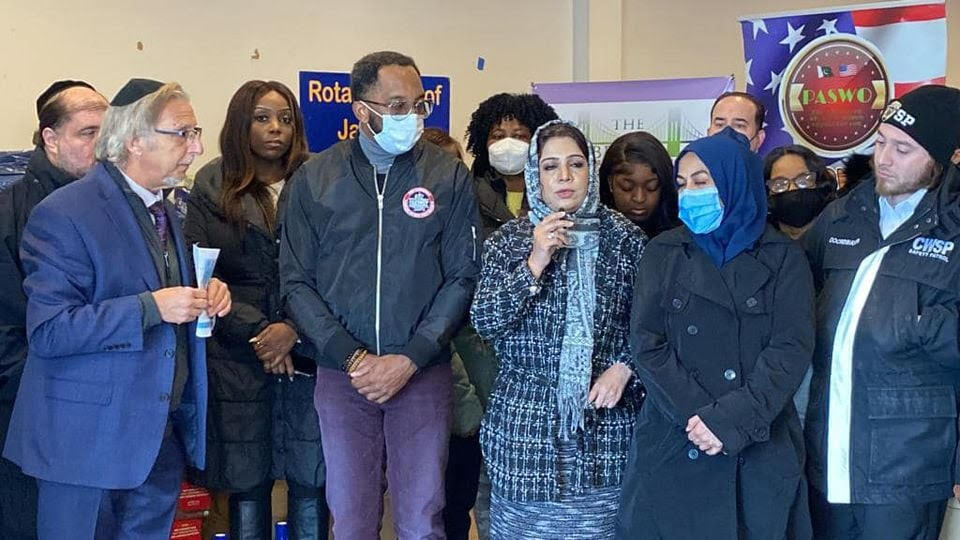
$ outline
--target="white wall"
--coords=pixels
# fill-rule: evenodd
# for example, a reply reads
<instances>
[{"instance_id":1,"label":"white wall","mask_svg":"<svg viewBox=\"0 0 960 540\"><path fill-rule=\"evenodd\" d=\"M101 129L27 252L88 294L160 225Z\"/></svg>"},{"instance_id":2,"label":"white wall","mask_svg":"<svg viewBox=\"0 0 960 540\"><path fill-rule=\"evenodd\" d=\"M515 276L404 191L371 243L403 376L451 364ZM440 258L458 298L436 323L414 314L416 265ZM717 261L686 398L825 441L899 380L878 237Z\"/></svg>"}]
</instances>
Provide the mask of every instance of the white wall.
<instances>
[{"instance_id":1,"label":"white wall","mask_svg":"<svg viewBox=\"0 0 960 540\"><path fill-rule=\"evenodd\" d=\"M251 79L277 79L298 93L298 71L349 71L354 61L370 51L393 49L413 56L424 74L450 76L452 89L451 132L460 139L478 102L499 91L527 91L532 81L564 81L572 78L572 0L487 0L481 1L427 0L348 0L337 2L326 0L168 0L162 3L139 0L89 0L85 2L42 0L0 0L0 119L0 149L27 148L36 123L35 98L52 80L77 77L91 82L110 99L131 76L179 81L192 96L207 148L201 162L219 153L217 139L230 96L244 82ZM483 72L476 69L478 55L487 59ZM256 48L261 59L250 59Z\"/></svg>"},{"instance_id":2,"label":"white wall","mask_svg":"<svg viewBox=\"0 0 960 540\"><path fill-rule=\"evenodd\" d=\"M451 133L460 139L478 102L500 91L528 91L530 82L572 81L576 57L586 78L597 80L632 79L736 74L739 88L743 87L742 45L737 17L766 12L862 3L867 0L793 0L788 4L757 0L350 0L335 2L328 0L172 0L162 3L139 0L90 0L83 2L44 0L0 0L0 119L0 149L26 148L36 123L34 100L53 79L82 78L96 85L109 99L130 76L180 81L191 95L205 134L208 158L219 153L216 141L229 98L244 81L255 78L280 80L297 92L299 70L348 71L354 61L367 52L391 48L413 56L425 74L450 76L452 89ZM949 42L948 84L960 84L960 0L947 0ZM586 34L578 37L588 50L575 57L573 12L587 13ZM475 69L478 55L486 58L485 71ZM261 58L250 58L256 48Z\"/></svg>"}]
</instances>

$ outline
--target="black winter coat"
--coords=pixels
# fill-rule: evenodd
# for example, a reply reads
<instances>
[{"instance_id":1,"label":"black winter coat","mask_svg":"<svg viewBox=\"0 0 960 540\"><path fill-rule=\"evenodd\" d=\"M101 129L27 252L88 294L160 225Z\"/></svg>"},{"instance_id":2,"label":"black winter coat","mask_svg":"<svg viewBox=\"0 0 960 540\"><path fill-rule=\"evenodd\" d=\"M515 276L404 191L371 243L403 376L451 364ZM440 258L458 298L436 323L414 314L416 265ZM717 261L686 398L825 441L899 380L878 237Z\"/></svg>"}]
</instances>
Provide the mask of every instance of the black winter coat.
<instances>
[{"instance_id":1,"label":"black winter coat","mask_svg":"<svg viewBox=\"0 0 960 540\"><path fill-rule=\"evenodd\" d=\"M13 405L27 353L27 342L25 330L26 312L26 299L22 286L24 275L19 253L20 242L27 219L35 206L56 189L65 185L75 179L49 162L43 149L39 147L32 152L25 175L0 191L0 401ZM5 427L0 434L0 446L4 441Z\"/></svg>"},{"instance_id":2,"label":"black winter coat","mask_svg":"<svg viewBox=\"0 0 960 540\"><path fill-rule=\"evenodd\" d=\"M833 347L840 317L860 261L876 250L889 246L862 310L854 339L850 402L849 458L850 502L866 504L917 504L950 498L952 484L957 483L958 401L960 394L960 248L960 178L953 166L943 184L925 195L909 220L883 240L879 228L879 212L874 178L867 178L846 197L830 204L803 238L819 291L817 306L817 341L806 426L806 439L809 458L807 472L811 485L822 493L827 494L827 457Z\"/></svg>"},{"instance_id":3,"label":"black winter coat","mask_svg":"<svg viewBox=\"0 0 960 540\"><path fill-rule=\"evenodd\" d=\"M792 399L809 365L814 343L813 285L808 264L801 248L768 225L756 245L719 269L694 242L686 226L663 233L649 243L640 264L631 317L631 346L638 375L647 390L647 399L639 414L623 486L616 535L623 539L756 539L809 538L811 534L803 469L804 455L799 421ZM688 441L685 425L696 414L724 445L722 454L707 456Z\"/></svg>"},{"instance_id":4,"label":"black winter coat","mask_svg":"<svg viewBox=\"0 0 960 540\"><path fill-rule=\"evenodd\" d=\"M217 321L212 338L207 343L209 397L206 470L201 473L200 482L212 488L246 491L272 478L282 478L308 486L321 487L325 477L317 415L313 406L314 376L296 375L293 381L265 373L248 340L273 322L284 321L296 328L285 316L279 293L278 246L276 235L269 230L251 194L243 198L245 224L239 226L227 220L219 205L222 177L219 158L204 166L198 173L189 200L184 232L187 243L221 249L214 275L230 286L233 304L231 314ZM309 358L295 355L297 370L312 373L317 368ZM289 190L288 184L280 195L279 212L283 209Z\"/></svg>"},{"instance_id":5,"label":"black winter coat","mask_svg":"<svg viewBox=\"0 0 960 540\"><path fill-rule=\"evenodd\" d=\"M516 218L508 208L506 202L507 191L504 179L491 169L486 175L474 177L476 195L481 221L481 238L484 242L490 235L504 224ZM524 192L523 210L528 210L528 206Z\"/></svg>"}]
</instances>

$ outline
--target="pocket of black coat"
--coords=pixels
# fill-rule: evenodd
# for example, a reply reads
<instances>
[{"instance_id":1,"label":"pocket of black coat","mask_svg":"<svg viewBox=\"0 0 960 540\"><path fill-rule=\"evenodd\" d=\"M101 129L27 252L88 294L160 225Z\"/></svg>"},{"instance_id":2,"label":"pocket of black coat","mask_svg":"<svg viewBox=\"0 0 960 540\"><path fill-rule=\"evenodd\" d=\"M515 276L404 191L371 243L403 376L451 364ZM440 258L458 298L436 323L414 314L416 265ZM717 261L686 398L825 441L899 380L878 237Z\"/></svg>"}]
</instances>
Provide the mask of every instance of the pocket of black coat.
<instances>
[{"instance_id":1,"label":"pocket of black coat","mask_svg":"<svg viewBox=\"0 0 960 540\"><path fill-rule=\"evenodd\" d=\"M631 443L631 460L635 459L638 467L649 472L655 471L668 462L677 458L688 442L683 429L672 424L666 415L659 411L657 407L649 403L640 412L633 430L633 439Z\"/></svg>"},{"instance_id":2,"label":"pocket of black coat","mask_svg":"<svg viewBox=\"0 0 960 540\"><path fill-rule=\"evenodd\" d=\"M918 294L918 284L914 281L900 280L897 285L897 291L895 295L890 295L881 305L869 306L864 312L864 317L870 317L870 324L881 325L873 334L877 340L880 350L895 353L919 350L922 346L919 331L920 316ZM883 328L886 324L890 324L890 328Z\"/></svg>"},{"instance_id":3,"label":"pocket of black coat","mask_svg":"<svg viewBox=\"0 0 960 540\"><path fill-rule=\"evenodd\" d=\"M931 386L927 387L892 388L868 388L869 423L871 428L869 478L871 483L906 485L926 485L950 482L953 476L953 461L957 440L957 410L955 390L952 386Z\"/></svg>"}]
</instances>

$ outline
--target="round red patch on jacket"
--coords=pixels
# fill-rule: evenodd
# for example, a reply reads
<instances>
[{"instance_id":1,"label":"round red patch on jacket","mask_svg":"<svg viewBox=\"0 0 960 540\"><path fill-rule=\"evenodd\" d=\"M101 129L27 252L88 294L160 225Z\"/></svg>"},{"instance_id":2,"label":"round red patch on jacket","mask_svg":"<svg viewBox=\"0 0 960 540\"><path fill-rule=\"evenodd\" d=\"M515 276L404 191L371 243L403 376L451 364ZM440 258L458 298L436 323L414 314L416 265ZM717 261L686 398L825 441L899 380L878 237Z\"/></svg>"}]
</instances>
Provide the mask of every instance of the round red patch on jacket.
<instances>
[{"instance_id":1,"label":"round red patch on jacket","mask_svg":"<svg viewBox=\"0 0 960 540\"><path fill-rule=\"evenodd\" d=\"M402 202L403 210L408 216L419 219L429 217L435 211L435 200L433 194L427 189L423 187L416 187L409 190L404 196Z\"/></svg>"}]
</instances>

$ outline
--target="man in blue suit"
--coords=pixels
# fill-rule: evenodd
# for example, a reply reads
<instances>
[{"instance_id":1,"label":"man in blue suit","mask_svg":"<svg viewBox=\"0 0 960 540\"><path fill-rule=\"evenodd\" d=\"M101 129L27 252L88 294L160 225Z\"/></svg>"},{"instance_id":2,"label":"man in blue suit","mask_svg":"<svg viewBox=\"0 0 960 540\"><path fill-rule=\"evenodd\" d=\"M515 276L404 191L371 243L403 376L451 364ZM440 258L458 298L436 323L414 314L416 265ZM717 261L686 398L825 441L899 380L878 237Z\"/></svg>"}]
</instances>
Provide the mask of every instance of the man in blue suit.
<instances>
[{"instance_id":1,"label":"man in blue suit","mask_svg":"<svg viewBox=\"0 0 960 540\"><path fill-rule=\"evenodd\" d=\"M57 191L36 206L27 223L21 246L27 298L27 331L29 351L3 454L38 482L38 537L44 540L108 538L167 539L169 534L185 464L203 468L207 395L204 341L195 338L195 320L202 311L222 317L231 310L228 287L215 279L206 289L195 288L194 271L173 207L163 199L161 189L181 181L193 159L203 151L195 114L181 86L134 78L118 93L104 117L96 148L97 164L85 177Z\"/></svg>"}]
</instances>

